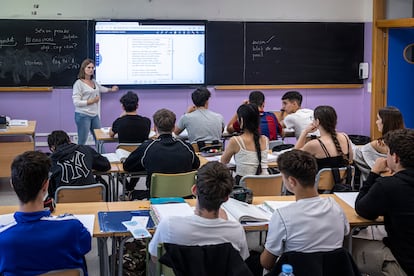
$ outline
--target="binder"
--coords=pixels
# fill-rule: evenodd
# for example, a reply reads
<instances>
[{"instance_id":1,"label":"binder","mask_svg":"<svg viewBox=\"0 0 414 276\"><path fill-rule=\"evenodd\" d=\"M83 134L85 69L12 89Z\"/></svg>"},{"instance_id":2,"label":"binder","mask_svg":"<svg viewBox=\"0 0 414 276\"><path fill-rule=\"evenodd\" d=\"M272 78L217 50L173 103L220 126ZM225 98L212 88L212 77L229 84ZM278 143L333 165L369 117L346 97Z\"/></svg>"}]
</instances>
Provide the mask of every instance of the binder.
<instances>
[{"instance_id":1,"label":"binder","mask_svg":"<svg viewBox=\"0 0 414 276\"><path fill-rule=\"evenodd\" d=\"M134 210L130 211L118 211L98 212L98 219L101 233L102 232L106 233L111 232L130 232L126 228L122 223L123 221L127 221L131 220L132 216L145 216L149 217L149 219L146 228L149 229L154 229L155 225L150 215L149 210Z\"/></svg>"},{"instance_id":2,"label":"binder","mask_svg":"<svg viewBox=\"0 0 414 276\"><path fill-rule=\"evenodd\" d=\"M159 198L150 198L150 200L149 200L151 204L162 204L179 203L185 203L185 200L181 197L163 197Z\"/></svg>"}]
</instances>

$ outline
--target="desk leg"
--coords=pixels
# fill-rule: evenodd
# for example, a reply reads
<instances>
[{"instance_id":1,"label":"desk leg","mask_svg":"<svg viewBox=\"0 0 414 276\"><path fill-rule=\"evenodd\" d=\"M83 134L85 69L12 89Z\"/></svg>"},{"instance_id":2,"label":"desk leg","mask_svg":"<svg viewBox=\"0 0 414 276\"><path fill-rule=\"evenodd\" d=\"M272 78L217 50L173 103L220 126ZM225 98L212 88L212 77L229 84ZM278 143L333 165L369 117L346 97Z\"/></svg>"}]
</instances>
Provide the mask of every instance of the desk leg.
<instances>
[{"instance_id":1,"label":"desk leg","mask_svg":"<svg viewBox=\"0 0 414 276\"><path fill-rule=\"evenodd\" d=\"M105 276L110 276L109 258L108 254L107 245L107 238L105 237L99 237L101 238L97 238L98 246L98 250L100 269L100 275Z\"/></svg>"},{"instance_id":2,"label":"desk leg","mask_svg":"<svg viewBox=\"0 0 414 276\"><path fill-rule=\"evenodd\" d=\"M97 141L97 149L98 153L102 154L103 152L103 142L101 141Z\"/></svg>"}]
</instances>

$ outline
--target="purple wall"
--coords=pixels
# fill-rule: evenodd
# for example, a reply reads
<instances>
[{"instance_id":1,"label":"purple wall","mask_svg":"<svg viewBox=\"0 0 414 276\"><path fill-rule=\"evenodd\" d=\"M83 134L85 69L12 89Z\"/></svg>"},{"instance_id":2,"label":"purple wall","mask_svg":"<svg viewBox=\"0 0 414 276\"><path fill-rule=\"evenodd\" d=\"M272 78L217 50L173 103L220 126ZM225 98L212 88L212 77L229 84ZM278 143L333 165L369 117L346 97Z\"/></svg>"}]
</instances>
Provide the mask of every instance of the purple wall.
<instances>
[{"instance_id":1,"label":"purple wall","mask_svg":"<svg viewBox=\"0 0 414 276\"><path fill-rule=\"evenodd\" d=\"M74 121L74 109L71 98L72 88L56 89L51 92L0 92L0 113L18 119L37 120L37 133L47 133L57 129L63 129L69 132L76 132L76 127ZM369 135L370 129L370 119L371 94L366 91L366 85L362 89L297 89L304 95L303 107L314 108L319 105L331 105L338 111L338 131L343 131L349 134L356 134ZM140 98L139 114L149 117L159 108L168 108L174 111L179 118L191 103L191 89L168 90L135 90ZM212 97L210 101L210 109L222 114L227 122L244 99L248 98L249 90L216 90L211 86ZM110 126L115 119L121 112L119 99L125 91L113 93L102 94L102 109L101 120L103 126ZM263 90L266 97L266 110L279 110L281 106L281 97L286 90ZM365 61L371 63L371 35L372 23L365 23Z\"/></svg>"}]
</instances>

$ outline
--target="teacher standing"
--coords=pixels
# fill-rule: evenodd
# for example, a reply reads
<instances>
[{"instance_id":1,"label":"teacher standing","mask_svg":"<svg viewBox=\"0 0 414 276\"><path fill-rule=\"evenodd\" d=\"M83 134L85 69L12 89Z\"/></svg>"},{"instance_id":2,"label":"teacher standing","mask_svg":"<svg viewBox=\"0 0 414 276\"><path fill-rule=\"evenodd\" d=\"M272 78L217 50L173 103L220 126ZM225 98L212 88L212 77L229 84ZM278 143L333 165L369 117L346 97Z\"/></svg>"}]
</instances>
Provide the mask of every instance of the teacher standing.
<instances>
[{"instance_id":1,"label":"teacher standing","mask_svg":"<svg viewBox=\"0 0 414 276\"><path fill-rule=\"evenodd\" d=\"M108 88L100 85L93 79L95 66L94 60L86 59L82 62L77 79L73 86L73 93L72 97L75 108L75 121L77 126L78 144L85 145L90 130L95 140L96 138L93 130L101 128L100 117L99 119L100 103L100 93L104 93L110 91L114 92L119 90L118 86L112 86L112 88Z\"/></svg>"}]
</instances>

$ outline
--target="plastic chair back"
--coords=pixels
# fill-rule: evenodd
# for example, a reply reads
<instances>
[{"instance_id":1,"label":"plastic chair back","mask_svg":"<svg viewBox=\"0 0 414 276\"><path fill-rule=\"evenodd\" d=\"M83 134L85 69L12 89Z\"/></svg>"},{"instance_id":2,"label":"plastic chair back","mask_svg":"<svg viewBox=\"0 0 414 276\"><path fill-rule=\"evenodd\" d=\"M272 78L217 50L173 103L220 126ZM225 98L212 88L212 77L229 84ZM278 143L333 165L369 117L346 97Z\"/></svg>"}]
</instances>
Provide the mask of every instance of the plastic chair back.
<instances>
[{"instance_id":1,"label":"plastic chair back","mask_svg":"<svg viewBox=\"0 0 414 276\"><path fill-rule=\"evenodd\" d=\"M192 195L191 188L195 184L195 179L196 171L193 171L185 173L170 174L158 173L153 173L151 177L150 197L186 197Z\"/></svg>"},{"instance_id":2,"label":"plastic chair back","mask_svg":"<svg viewBox=\"0 0 414 276\"><path fill-rule=\"evenodd\" d=\"M282 195L282 191L283 183L281 174L273 174L269 175L247 175L241 178L240 185L250 189L253 193L253 196L277 196Z\"/></svg>"},{"instance_id":3,"label":"plastic chair back","mask_svg":"<svg viewBox=\"0 0 414 276\"><path fill-rule=\"evenodd\" d=\"M319 191L320 190L330 192L332 191L335 184L336 184L334 178L332 171L332 168L323 168L317 173L315 181L315 185L317 185ZM339 175L341 180L345 178L347 173L348 167L349 169L350 167L352 176L349 184L350 184L353 190L354 186L354 183L355 167L353 166L350 166L346 167L342 167L338 168L339 172Z\"/></svg>"},{"instance_id":4,"label":"plastic chair back","mask_svg":"<svg viewBox=\"0 0 414 276\"><path fill-rule=\"evenodd\" d=\"M87 202L101 202L105 201L106 197L106 189L104 185L100 183L95 184L86 185L78 186L61 186L57 188L55 195L55 203L64 203Z\"/></svg>"}]
</instances>

